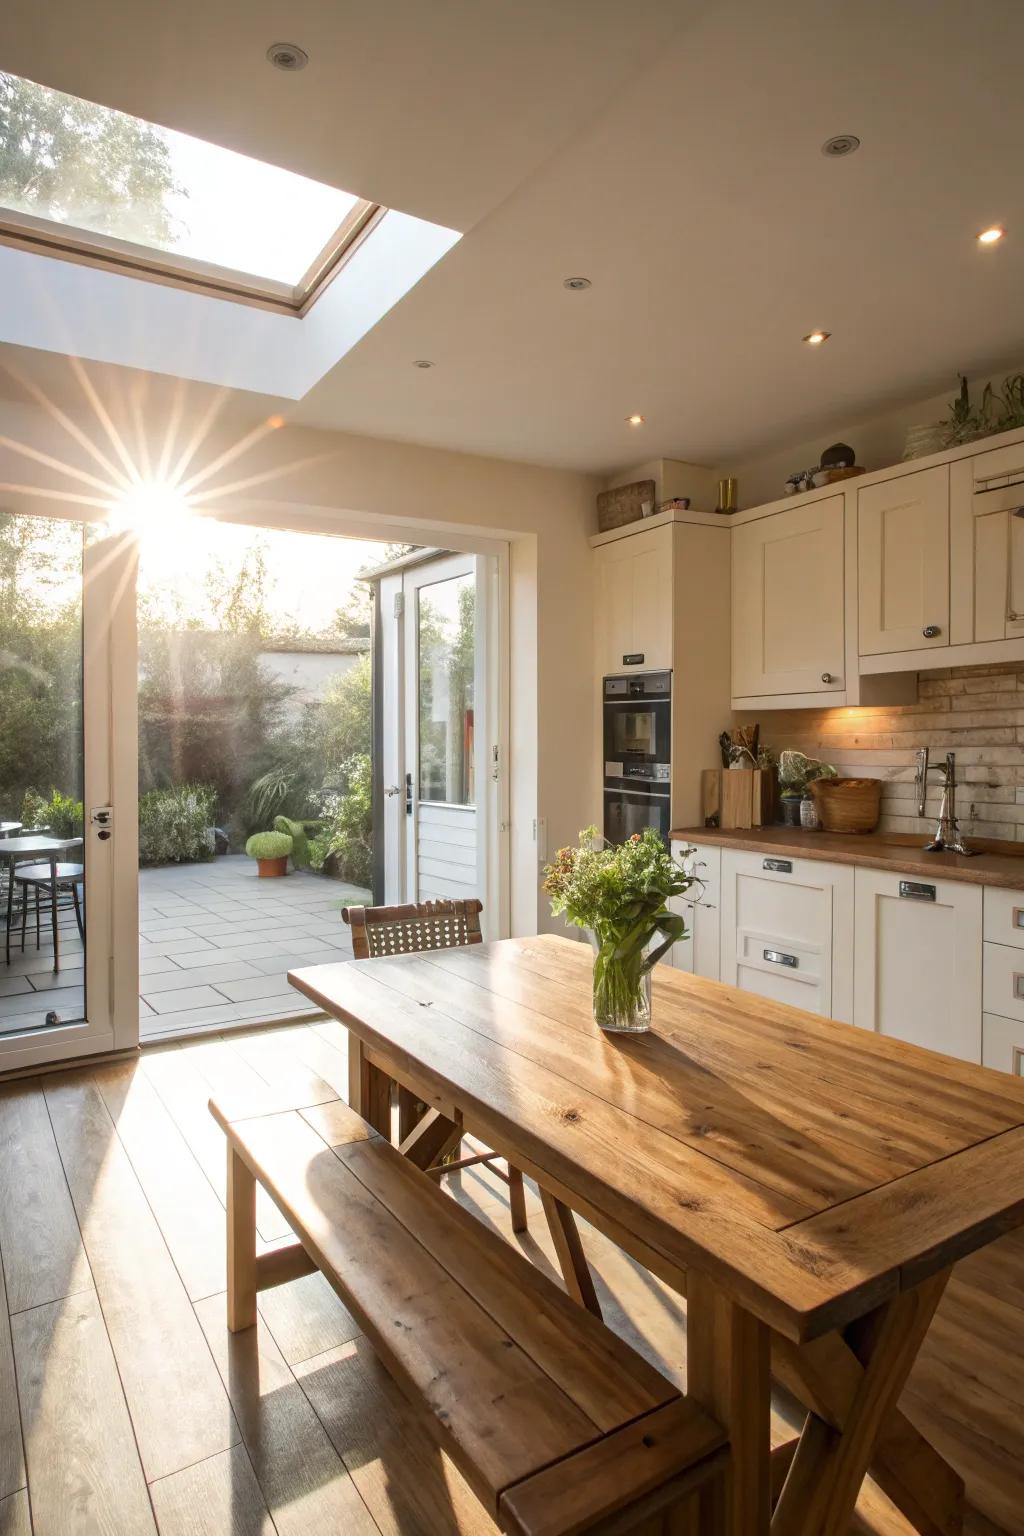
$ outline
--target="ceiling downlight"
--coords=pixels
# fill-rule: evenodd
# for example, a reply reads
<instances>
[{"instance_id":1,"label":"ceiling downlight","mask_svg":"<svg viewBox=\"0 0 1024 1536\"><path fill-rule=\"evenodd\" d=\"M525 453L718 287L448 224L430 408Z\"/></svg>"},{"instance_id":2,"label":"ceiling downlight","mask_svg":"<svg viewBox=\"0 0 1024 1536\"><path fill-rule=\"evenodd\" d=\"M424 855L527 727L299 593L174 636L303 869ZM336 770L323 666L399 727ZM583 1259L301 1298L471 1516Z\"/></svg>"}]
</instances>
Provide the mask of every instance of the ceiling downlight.
<instances>
[{"instance_id":1,"label":"ceiling downlight","mask_svg":"<svg viewBox=\"0 0 1024 1536\"><path fill-rule=\"evenodd\" d=\"M568 277L563 280L563 287L571 291L583 291L589 289L592 285L591 280L585 277L579 276Z\"/></svg>"},{"instance_id":2,"label":"ceiling downlight","mask_svg":"<svg viewBox=\"0 0 1024 1536\"><path fill-rule=\"evenodd\" d=\"M861 142L857 136L850 134L841 134L828 138L821 147L822 154L828 157L838 158L847 156L859 149Z\"/></svg>"},{"instance_id":3,"label":"ceiling downlight","mask_svg":"<svg viewBox=\"0 0 1024 1536\"><path fill-rule=\"evenodd\" d=\"M305 68L309 62L309 57L305 50L294 44L278 42L271 45L267 50L266 58L276 68L286 72L296 72Z\"/></svg>"}]
</instances>

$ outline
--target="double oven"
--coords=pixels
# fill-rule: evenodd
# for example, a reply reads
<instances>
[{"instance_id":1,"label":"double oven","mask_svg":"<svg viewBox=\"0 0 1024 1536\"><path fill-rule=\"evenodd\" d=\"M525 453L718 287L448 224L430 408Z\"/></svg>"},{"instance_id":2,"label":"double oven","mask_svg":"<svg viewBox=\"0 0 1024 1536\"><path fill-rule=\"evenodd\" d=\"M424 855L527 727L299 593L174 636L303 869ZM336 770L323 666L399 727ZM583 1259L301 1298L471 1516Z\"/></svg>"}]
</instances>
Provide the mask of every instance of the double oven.
<instances>
[{"instance_id":1,"label":"double oven","mask_svg":"<svg viewBox=\"0 0 1024 1536\"><path fill-rule=\"evenodd\" d=\"M603 682L604 804L604 836L610 843L619 843L651 826L668 842L670 822L671 732L671 671L606 677Z\"/></svg>"}]
</instances>

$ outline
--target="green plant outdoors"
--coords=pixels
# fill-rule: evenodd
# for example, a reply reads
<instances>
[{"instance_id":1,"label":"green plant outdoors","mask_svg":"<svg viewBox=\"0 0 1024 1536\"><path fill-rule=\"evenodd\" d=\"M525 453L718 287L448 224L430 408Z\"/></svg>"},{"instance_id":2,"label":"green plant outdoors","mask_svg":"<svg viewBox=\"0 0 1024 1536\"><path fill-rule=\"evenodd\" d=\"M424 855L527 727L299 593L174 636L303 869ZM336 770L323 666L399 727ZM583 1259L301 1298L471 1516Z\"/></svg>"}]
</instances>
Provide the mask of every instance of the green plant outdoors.
<instances>
[{"instance_id":1,"label":"green plant outdoors","mask_svg":"<svg viewBox=\"0 0 1024 1536\"><path fill-rule=\"evenodd\" d=\"M49 801L30 787L23 796L20 819L25 831L46 828L56 837L77 837L83 835L84 817L83 803L52 788Z\"/></svg>"},{"instance_id":2,"label":"green plant outdoors","mask_svg":"<svg viewBox=\"0 0 1024 1536\"><path fill-rule=\"evenodd\" d=\"M279 831L266 831L251 835L245 844L245 852L251 858L258 861L286 858L293 852L293 838L286 833Z\"/></svg>"},{"instance_id":3,"label":"green plant outdoors","mask_svg":"<svg viewBox=\"0 0 1024 1536\"><path fill-rule=\"evenodd\" d=\"M211 785L187 784L175 788L150 790L139 797L139 861L141 865L194 862L212 859L214 855L212 831L217 792Z\"/></svg>"},{"instance_id":4,"label":"green plant outdoors","mask_svg":"<svg viewBox=\"0 0 1024 1536\"><path fill-rule=\"evenodd\" d=\"M601 1021L626 1022L640 1005L643 979L672 945L687 935L683 918L667 908L669 899L682 895L695 880L671 858L658 834L650 827L618 846L595 847L598 837L595 826L582 830L577 846L561 848L544 872L543 888L550 897L552 912L593 933L596 952L593 983L594 1013Z\"/></svg>"}]
</instances>

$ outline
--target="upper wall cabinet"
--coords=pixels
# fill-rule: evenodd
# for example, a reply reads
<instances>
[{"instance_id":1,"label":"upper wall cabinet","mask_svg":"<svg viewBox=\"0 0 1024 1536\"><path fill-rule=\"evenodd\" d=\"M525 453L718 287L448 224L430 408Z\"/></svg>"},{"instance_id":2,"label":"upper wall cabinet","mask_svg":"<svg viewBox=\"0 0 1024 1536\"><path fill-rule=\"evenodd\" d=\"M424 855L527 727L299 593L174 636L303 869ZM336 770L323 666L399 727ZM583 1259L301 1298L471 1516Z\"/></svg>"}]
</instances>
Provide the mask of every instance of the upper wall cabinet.
<instances>
[{"instance_id":1,"label":"upper wall cabinet","mask_svg":"<svg viewBox=\"0 0 1024 1536\"><path fill-rule=\"evenodd\" d=\"M668 669L673 666L672 645L673 547L671 526L636 533L596 548L595 652L602 676L632 670Z\"/></svg>"},{"instance_id":2,"label":"upper wall cabinet","mask_svg":"<svg viewBox=\"0 0 1024 1536\"><path fill-rule=\"evenodd\" d=\"M732 531L732 693L735 700L839 692L844 689L844 497L839 494L734 527Z\"/></svg>"},{"instance_id":3,"label":"upper wall cabinet","mask_svg":"<svg viewBox=\"0 0 1024 1536\"><path fill-rule=\"evenodd\" d=\"M951 466L952 640L955 645L1015 639L1024 636L1024 444L1018 444L957 462Z\"/></svg>"},{"instance_id":4,"label":"upper wall cabinet","mask_svg":"<svg viewBox=\"0 0 1024 1536\"><path fill-rule=\"evenodd\" d=\"M857 497L858 539L859 654L863 656L949 647L950 617L949 563L950 510L949 467L943 465L904 475L860 490Z\"/></svg>"}]
</instances>

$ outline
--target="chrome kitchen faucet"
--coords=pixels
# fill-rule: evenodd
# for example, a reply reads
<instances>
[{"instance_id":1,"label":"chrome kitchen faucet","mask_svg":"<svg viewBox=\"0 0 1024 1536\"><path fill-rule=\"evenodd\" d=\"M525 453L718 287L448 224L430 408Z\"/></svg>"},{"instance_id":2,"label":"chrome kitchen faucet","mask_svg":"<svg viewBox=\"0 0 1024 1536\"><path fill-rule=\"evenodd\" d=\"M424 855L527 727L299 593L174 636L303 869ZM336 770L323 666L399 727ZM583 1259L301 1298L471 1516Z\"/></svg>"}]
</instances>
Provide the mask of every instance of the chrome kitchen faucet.
<instances>
[{"instance_id":1,"label":"chrome kitchen faucet","mask_svg":"<svg viewBox=\"0 0 1024 1536\"><path fill-rule=\"evenodd\" d=\"M956 784L955 753L947 752L944 765L929 764L929 749L925 746L916 753L915 785L917 792L917 813L920 818L925 815L929 771L942 774L942 795L937 825L932 841L925 845L925 851L937 852L944 851L972 857L974 852L965 846L961 837L956 812Z\"/></svg>"}]
</instances>

